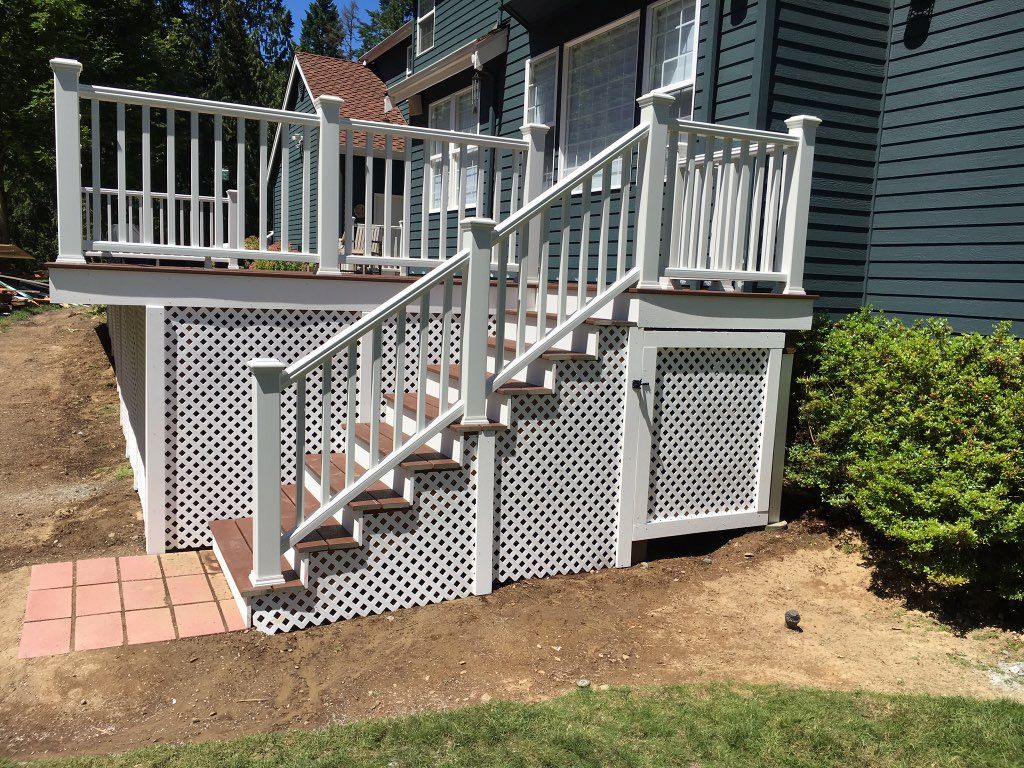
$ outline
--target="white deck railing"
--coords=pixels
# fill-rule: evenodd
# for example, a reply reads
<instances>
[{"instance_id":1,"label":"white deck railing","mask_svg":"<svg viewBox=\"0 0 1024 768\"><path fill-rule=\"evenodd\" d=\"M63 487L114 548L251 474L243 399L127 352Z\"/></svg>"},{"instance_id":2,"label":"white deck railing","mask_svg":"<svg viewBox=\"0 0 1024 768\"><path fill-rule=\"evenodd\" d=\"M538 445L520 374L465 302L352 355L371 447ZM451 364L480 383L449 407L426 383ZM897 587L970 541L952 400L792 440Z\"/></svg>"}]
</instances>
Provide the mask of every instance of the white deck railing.
<instances>
[{"instance_id":1,"label":"white deck railing","mask_svg":"<svg viewBox=\"0 0 1024 768\"><path fill-rule=\"evenodd\" d=\"M78 83L82 65L75 61L54 59L59 242L58 261L82 262L89 253L128 255L136 261L175 258L209 263L237 259L268 259L317 263L319 272L336 273L350 264L397 266L414 257L441 262L454 251L456 223L468 214L499 216L517 210L525 194L522 184L528 141L341 118L341 100L327 95L315 100L316 115ZM381 237L379 254L357 250L358 226L400 221L398 236ZM258 237L256 249L245 249L246 235ZM226 179L239 191L229 203ZM88 129L84 147L80 127L83 115ZM365 212L358 218L356 204L360 193ZM420 229L414 243L411 223ZM334 205L317 205L319 201L340 201Z\"/></svg>"}]
</instances>

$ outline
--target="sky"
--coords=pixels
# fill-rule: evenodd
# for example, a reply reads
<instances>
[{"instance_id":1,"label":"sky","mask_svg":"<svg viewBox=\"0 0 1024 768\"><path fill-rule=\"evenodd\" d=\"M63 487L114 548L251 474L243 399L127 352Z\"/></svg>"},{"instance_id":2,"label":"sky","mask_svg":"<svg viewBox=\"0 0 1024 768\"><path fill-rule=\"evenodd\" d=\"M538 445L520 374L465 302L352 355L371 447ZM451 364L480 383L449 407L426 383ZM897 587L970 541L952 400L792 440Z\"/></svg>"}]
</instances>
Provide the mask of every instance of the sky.
<instances>
[{"instance_id":1,"label":"sky","mask_svg":"<svg viewBox=\"0 0 1024 768\"><path fill-rule=\"evenodd\" d=\"M310 0L285 0L285 5L291 12L294 26L293 30L294 37L297 42L301 29L301 24ZM369 8L377 9L378 4L377 0L356 0L361 12L361 17L364 21L366 17L366 10Z\"/></svg>"}]
</instances>

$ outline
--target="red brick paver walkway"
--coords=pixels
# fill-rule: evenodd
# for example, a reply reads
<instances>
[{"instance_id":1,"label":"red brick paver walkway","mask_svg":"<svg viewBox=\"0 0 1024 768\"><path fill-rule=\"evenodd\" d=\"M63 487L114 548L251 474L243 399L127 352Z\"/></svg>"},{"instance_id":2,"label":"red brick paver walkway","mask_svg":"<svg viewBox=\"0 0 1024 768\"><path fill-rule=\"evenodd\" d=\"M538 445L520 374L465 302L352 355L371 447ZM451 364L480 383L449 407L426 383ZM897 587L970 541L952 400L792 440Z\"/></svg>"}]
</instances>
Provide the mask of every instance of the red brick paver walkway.
<instances>
[{"instance_id":1,"label":"red brick paver walkway","mask_svg":"<svg viewBox=\"0 0 1024 768\"><path fill-rule=\"evenodd\" d=\"M155 642L243 629L243 621L212 550L151 556L113 557L40 565L32 567L19 654L20 658L55 655L75 651Z\"/></svg>"}]
</instances>

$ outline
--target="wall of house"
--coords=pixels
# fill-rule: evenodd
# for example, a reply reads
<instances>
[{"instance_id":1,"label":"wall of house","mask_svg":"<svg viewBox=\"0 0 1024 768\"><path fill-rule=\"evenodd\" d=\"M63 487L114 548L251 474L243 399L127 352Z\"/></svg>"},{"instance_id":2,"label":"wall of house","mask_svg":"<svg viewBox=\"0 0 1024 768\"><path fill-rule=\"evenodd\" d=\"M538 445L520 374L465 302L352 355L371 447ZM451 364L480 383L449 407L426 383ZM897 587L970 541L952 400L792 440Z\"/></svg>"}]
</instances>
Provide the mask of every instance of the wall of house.
<instances>
[{"instance_id":1,"label":"wall of house","mask_svg":"<svg viewBox=\"0 0 1024 768\"><path fill-rule=\"evenodd\" d=\"M862 305L864 284L884 80L890 0L853 0L839 4L825 0L776 0L774 42L767 82L770 94L767 128L785 132L784 119L797 114L810 114L822 118L817 140L809 224L805 284L807 290L821 295L818 308L845 313Z\"/></svg>"},{"instance_id":2,"label":"wall of house","mask_svg":"<svg viewBox=\"0 0 1024 768\"><path fill-rule=\"evenodd\" d=\"M993 319L1013 320L1016 333L1024 333L1024 102L1024 7L1016 0L937 0L927 2L896 0L892 27L865 297L867 302L908 319L943 314L960 330L989 330Z\"/></svg>"},{"instance_id":3,"label":"wall of house","mask_svg":"<svg viewBox=\"0 0 1024 768\"><path fill-rule=\"evenodd\" d=\"M302 175L302 154L299 143L288 141L288 197L289 249L298 251L301 247L303 182ZM316 192L318 183L319 132L317 128L309 128L308 135L310 146L310 179L309 183L310 215L309 248L315 252L317 248L316 222L318 201ZM275 234L272 242L280 242L281 230L281 194L279 160L272 158L273 167L270 173L273 206L270 226ZM313 102L300 77L296 76L285 104L286 109L311 114L315 112ZM278 157L281 151L279 143L290 138L282 132L278 137ZM293 127L289 134L301 134L303 128ZM268 135L268 145L273 145L273 132Z\"/></svg>"}]
</instances>

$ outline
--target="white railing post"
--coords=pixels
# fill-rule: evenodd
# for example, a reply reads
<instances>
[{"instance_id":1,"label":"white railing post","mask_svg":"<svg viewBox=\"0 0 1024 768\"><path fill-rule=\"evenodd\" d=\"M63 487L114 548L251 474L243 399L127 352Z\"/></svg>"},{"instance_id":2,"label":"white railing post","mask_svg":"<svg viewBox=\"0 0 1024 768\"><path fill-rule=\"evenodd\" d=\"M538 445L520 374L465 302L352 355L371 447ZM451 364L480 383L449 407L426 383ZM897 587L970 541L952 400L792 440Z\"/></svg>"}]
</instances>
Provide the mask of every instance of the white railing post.
<instances>
[{"instance_id":1,"label":"white railing post","mask_svg":"<svg viewBox=\"0 0 1024 768\"><path fill-rule=\"evenodd\" d=\"M804 295L803 279L816 130L822 121L817 117L802 115L785 120L790 135L798 139L799 143L793 155L792 180L784 214L781 270L788 277L784 293Z\"/></svg>"},{"instance_id":2,"label":"white railing post","mask_svg":"<svg viewBox=\"0 0 1024 768\"><path fill-rule=\"evenodd\" d=\"M280 497L282 471L281 448L281 400L283 363L275 359L257 359L248 363L253 375L253 543L253 565L249 579L254 587L268 586L285 582L281 565L282 542Z\"/></svg>"},{"instance_id":3,"label":"white railing post","mask_svg":"<svg viewBox=\"0 0 1024 768\"><path fill-rule=\"evenodd\" d=\"M84 263L83 238L80 129L79 106L79 78L83 67L79 61L55 58L48 62L54 73L55 146L57 197L58 249L57 261Z\"/></svg>"},{"instance_id":4,"label":"white railing post","mask_svg":"<svg viewBox=\"0 0 1024 768\"><path fill-rule=\"evenodd\" d=\"M639 181L639 195L636 224L635 249L637 264L640 268L640 287L659 287L667 262L667 243L663 250L661 240L665 195L665 180L669 135L668 127L675 98L667 94L647 93L637 100L641 110L640 122L649 126L646 158L643 164L643 174ZM629 174L629 168L623 167L622 174Z\"/></svg>"},{"instance_id":5,"label":"white railing post","mask_svg":"<svg viewBox=\"0 0 1024 768\"><path fill-rule=\"evenodd\" d=\"M239 232L237 211L238 203L238 189L229 189L226 194L227 202L227 248L234 249L244 248L244 243L239 242L238 232ZM228 269L239 269L238 259L232 258L228 260ZM215 201L216 216L221 217L222 213L220 206L220 201Z\"/></svg>"},{"instance_id":6,"label":"white railing post","mask_svg":"<svg viewBox=\"0 0 1024 768\"><path fill-rule=\"evenodd\" d=\"M488 423L486 404L487 347L491 257L496 221L484 218L468 218L460 222L462 248L470 251L467 273L463 278L462 289L465 293L465 313L462 319L463 339L461 362L461 397L464 406L463 424L484 424ZM501 349L494 351L500 361Z\"/></svg>"},{"instance_id":7,"label":"white railing post","mask_svg":"<svg viewBox=\"0 0 1024 768\"><path fill-rule=\"evenodd\" d=\"M328 95L321 95L313 102L320 119L318 156L317 241L319 257L318 274L335 274L340 272L339 259L340 199L340 122L343 99Z\"/></svg>"},{"instance_id":8,"label":"white railing post","mask_svg":"<svg viewBox=\"0 0 1024 768\"><path fill-rule=\"evenodd\" d=\"M522 208L544 191L544 148L546 136L550 129L547 125L530 123L521 127L523 137L529 144L524 172ZM529 232L521 254L520 274L523 279L534 274L538 264L541 245L546 234L541 231L542 217L535 217L529 225Z\"/></svg>"}]
</instances>

